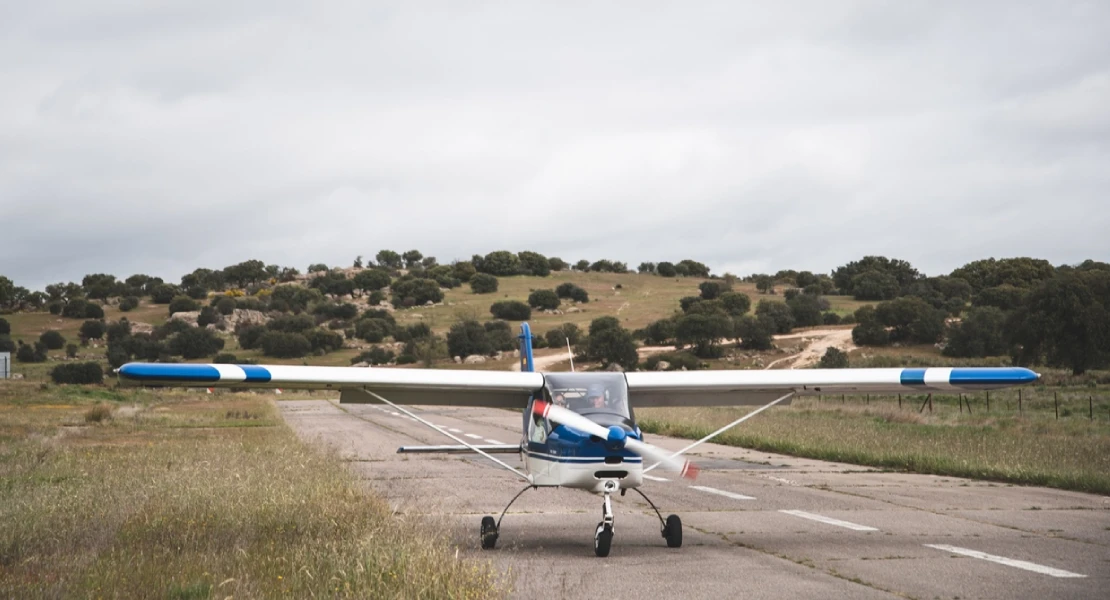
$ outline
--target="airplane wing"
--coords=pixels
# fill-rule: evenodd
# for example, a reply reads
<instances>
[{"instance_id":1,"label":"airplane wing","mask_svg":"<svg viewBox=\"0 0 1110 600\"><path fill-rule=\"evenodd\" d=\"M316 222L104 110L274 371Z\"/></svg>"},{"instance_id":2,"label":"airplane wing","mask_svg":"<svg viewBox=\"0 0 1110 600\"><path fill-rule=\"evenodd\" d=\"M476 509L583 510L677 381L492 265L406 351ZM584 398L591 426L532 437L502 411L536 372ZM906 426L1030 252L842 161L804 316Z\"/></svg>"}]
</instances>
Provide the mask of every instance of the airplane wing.
<instances>
[{"instance_id":1,"label":"airplane wing","mask_svg":"<svg viewBox=\"0 0 1110 600\"><path fill-rule=\"evenodd\" d=\"M1035 382L1040 376L1031 370L1019 367L975 368L950 368L820 369L786 370L732 370L710 371L626 372L630 404L636 407L652 407L762 405L790 392L800 395L881 393L893 394L961 393L1003 388Z\"/></svg>"},{"instance_id":2,"label":"airplane wing","mask_svg":"<svg viewBox=\"0 0 1110 600\"><path fill-rule=\"evenodd\" d=\"M528 395L543 388L544 375L534 372L518 372L462 370L335 367L313 366L199 364L128 363L118 369L117 374L122 385L155 385L187 387L314 389L341 390L341 403L380 403L366 391L377 393L397 404L420 405L443 405L521 408L526 407Z\"/></svg>"}]
</instances>

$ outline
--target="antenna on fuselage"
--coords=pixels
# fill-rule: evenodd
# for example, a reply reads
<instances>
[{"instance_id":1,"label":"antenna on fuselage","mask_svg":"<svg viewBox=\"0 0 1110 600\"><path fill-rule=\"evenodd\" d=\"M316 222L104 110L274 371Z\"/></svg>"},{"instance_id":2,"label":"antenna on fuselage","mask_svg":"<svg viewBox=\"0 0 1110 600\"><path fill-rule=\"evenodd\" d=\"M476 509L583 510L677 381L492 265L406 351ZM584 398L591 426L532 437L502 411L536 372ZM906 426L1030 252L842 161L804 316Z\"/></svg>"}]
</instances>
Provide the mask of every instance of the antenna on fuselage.
<instances>
[{"instance_id":1,"label":"antenna on fuselage","mask_svg":"<svg viewBox=\"0 0 1110 600\"><path fill-rule=\"evenodd\" d=\"M571 345L569 341L569 337L565 337L567 344L568 351L568 355L570 358L570 363L571 371L574 372L573 353L571 349Z\"/></svg>"}]
</instances>

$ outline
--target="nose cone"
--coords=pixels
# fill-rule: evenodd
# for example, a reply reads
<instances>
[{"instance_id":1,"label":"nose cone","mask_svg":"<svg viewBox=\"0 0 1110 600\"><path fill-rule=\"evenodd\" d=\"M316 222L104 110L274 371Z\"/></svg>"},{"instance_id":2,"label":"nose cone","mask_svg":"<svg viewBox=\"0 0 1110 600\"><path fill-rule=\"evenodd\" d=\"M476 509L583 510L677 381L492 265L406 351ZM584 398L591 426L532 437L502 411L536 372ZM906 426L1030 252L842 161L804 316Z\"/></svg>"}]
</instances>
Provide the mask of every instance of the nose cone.
<instances>
[{"instance_id":1,"label":"nose cone","mask_svg":"<svg viewBox=\"0 0 1110 600\"><path fill-rule=\"evenodd\" d=\"M608 435L606 441L606 446L614 450L624 448L627 435L624 429L615 425L608 428Z\"/></svg>"}]
</instances>

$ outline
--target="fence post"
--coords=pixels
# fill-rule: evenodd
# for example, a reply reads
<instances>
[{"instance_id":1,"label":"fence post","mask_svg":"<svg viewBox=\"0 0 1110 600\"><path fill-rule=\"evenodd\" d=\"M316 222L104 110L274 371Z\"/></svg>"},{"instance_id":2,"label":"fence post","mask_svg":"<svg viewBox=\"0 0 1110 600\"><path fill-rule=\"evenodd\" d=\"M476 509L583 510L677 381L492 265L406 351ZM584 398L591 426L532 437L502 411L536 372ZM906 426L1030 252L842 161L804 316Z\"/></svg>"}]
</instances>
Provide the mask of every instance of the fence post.
<instances>
[{"instance_id":1,"label":"fence post","mask_svg":"<svg viewBox=\"0 0 1110 600\"><path fill-rule=\"evenodd\" d=\"M1055 417L1058 421L1059 418L1058 403L1058 392L1054 392L1054 399Z\"/></svg>"},{"instance_id":2,"label":"fence post","mask_svg":"<svg viewBox=\"0 0 1110 600\"><path fill-rule=\"evenodd\" d=\"M1023 412L1022 403L1022 390L1018 389L1019 396L1018 400L1019 408L1019 414L1020 416Z\"/></svg>"},{"instance_id":3,"label":"fence post","mask_svg":"<svg viewBox=\"0 0 1110 600\"><path fill-rule=\"evenodd\" d=\"M900 394L898 394L898 405L901 410L902 407L902 395Z\"/></svg>"},{"instance_id":4,"label":"fence post","mask_svg":"<svg viewBox=\"0 0 1110 600\"><path fill-rule=\"evenodd\" d=\"M931 393L930 393L919 409L919 413L923 412L926 405L928 405L931 413L932 409Z\"/></svg>"},{"instance_id":5,"label":"fence post","mask_svg":"<svg viewBox=\"0 0 1110 600\"><path fill-rule=\"evenodd\" d=\"M970 397L964 398L964 403L965 401L967 407L968 413L970 416L972 414L972 410L970 404L970 398L968 398ZM962 398L962 393L961 396Z\"/></svg>"},{"instance_id":6,"label":"fence post","mask_svg":"<svg viewBox=\"0 0 1110 600\"><path fill-rule=\"evenodd\" d=\"M986 393L986 408L989 413L990 407L990 394L988 390Z\"/></svg>"},{"instance_id":7,"label":"fence post","mask_svg":"<svg viewBox=\"0 0 1110 600\"><path fill-rule=\"evenodd\" d=\"M958 395L958 402L959 408L961 415L963 412L963 397L962 393Z\"/></svg>"},{"instance_id":8,"label":"fence post","mask_svg":"<svg viewBox=\"0 0 1110 600\"><path fill-rule=\"evenodd\" d=\"M1089 420L1093 420L1093 395L1092 395L1090 396L1089 397Z\"/></svg>"}]
</instances>

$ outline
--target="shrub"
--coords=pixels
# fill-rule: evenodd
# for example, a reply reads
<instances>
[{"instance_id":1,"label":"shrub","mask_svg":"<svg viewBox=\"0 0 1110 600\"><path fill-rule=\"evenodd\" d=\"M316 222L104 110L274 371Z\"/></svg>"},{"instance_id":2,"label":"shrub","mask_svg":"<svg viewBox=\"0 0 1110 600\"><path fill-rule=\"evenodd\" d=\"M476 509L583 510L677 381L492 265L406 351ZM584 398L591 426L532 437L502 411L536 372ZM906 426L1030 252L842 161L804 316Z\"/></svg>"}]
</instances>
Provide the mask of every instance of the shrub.
<instances>
[{"instance_id":1,"label":"shrub","mask_svg":"<svg viewBox=\"0 0 1110 600\"><path fill-rule=\"evenodd\" d=\"M89 303L84 298L76 298L67 302L61 309L61 316L68 318L72 318L77 319L82 318L86 318L87 307Z\"/></svg>"},{"instance_id":2,"label":"shrub","mask_svg":"<svg viewBox=\"0 0 1110 600\"><path fill-rule=\"evenodd\" d=\"M554 310L558 308L560 304L560 297L552 290L545 289L541 290L536 290L531 293L528 298L528 304L533 308L544 310Z\"/></svg>"},{"instance_id":3,"label":"shrub","mask_svg":"<svg viewBox=\"0 0 1110 600\"><path fill-rule=\"evenodd\" d=\"M571 282L565 282L557 287L555 291L558 298L567 298L580 303L589 303L589 298L588 293L582 288Z\"/></svg>"},{"instance_id":4,"label":"shrub","mask_svg":"<svg viewBox=\"0 0 1110 600\"><path fill-rule=\"evenodd\" d=\"M16 349L16 345L14 341L7 335L0 335L0 352L14 352Z\"/></svg>"},{"instance_id":5,"label":"shrub","mask_svg":"<svg viewBox=\"0 0 1110 600\"><path fill-rule=\"evenodd\" d=\"M20 344L17 349L16 354L16 359L24 363L38 363L47 361L47 347L41 342L36 342L33 346L29 344Z\"/></svg>"},{"instance_id":6,"label":"shrub","mask_svg":"<svg viewBox=\"0 0 1110 600\"><path fill-rule=\"evenodd\" d=\"M477 273L469 279L470 286L474 294L482 294L493 293L498 290L498 280L495 276L484 273Z\"/></svg>"},{"instance_id":7,"label":"shrub","mask_svg":"<svg viewBox=\"0 0 1110 600\"><path fill-rule=\"evenodd\" d=\"M217 354L212 360L213 363L218 364L239 364L239 358L234 354L225 352Z\"/></svg>"},{"instance_id":8,"label":"shrub","mask_svg":"<svg viewBox=\"0 0 1110 600\"><path fill-rule=\"evenodd\" d=\"M357 356L351 359L351 365L356 364L361 362L365 362L372 365L388 364L394 360L395 356L393 352L381 347L376 346L368 350L363 352Z\"/></svg>"},{"instance_id":9,"label":"shrub","mask_svg":"<svg viewBox=\"0 0 1110 600\"><path fill-rule=\"evenodd\" d=\"M491 305L490 310L491 314L496 318L513 321L522 321L531 318L531 308L526 304L522 302L513 300L497 302Z\"/></svg>"},{"instance_id":10,"label":"shrub","mask_svg":"<svg viewBox=\"0 0 1110 600\"><path fill-rule=\"evenodd\" d=\"M128 312L138 307L139 305L139 298L133 296L129 296L120 300L118 307L120 311L124 312Z\"/></svg>"},{"instance_id":11,"label":"shrub","mask_svg":"<svg viewBox=\"0 0 1110 600\"><path fill-rule=\"evenodd\" d=\"M731 338L734 334L733 322L728 316L722 313L708 314L690 313L679 318L676 324L675 335L677 342L684 345L691 344L695 346L694 354L703 358L714 358L721 356L721 349L718 342L723 338Z\"/></svg>"},{"instance_id":12,"label":"shrub","mask_svg":"<svg viewBox=\"0 0 1110 600\"><path fill-rule=\"evenodd\" d=\"M773 348L773 337L776 327L774 320L765 314L756 316L746 315L736 320L734 324L734 334L741 340L740 347L745 349L760 350L767 350Z\"/></svg>"},{"instance_id":13,"label":"shrub","mask_svg":"<svg viewBox=\"0 0 1110 600\"><path fill-rule=\"evenodd\" d=\"M51 371L50 375L53 382L57 384L99 384L103 383L103 370L100 364L96 362L83 362L79 363L65 363L55 366Z\"/></svg>"},{"instance_id":14,"label":"shrub","mask_svg":"<svg viewBox=\"0 0 1110 600\"><path fill-rule=\"evenodd\" d=\"M267 331L259 338L258 343L262 350L264 355L279 358L296 358L303 357L311 351L312 347L308 339L303 334L278 331Z\"/></svg>"},{"instance_id":15,"label":"shrub","mask_svg":"<svg viewBox=\"0 0 1110 600\"><path fill-rule=\"evenodd\" d=\"M451 356L488 355L494 350L490 342L485 327L477 321L472 319L463 319L452 325L447 335L447 347Z\"/></svg>"},{"instance_id":16,"label":"shrub","mask_svg":"<svg viewBox=\"0 0 1110 600\"><path fill-rule=\"evenodd\" d=\"M795 321L796 326L801 327L808 327L820 325L823 321L821 312L822 308L820 297L809 295L796 295L787 301L787 305Z\"/></svg>"},{"instance_id":17,"label":"shrub","mask_svg":"<svg viewBox=\"0 0 1110 600\"><path fill-rule=\"evenodd\" d=\"M731 286L722 281L709 280L711 281L705 281L699 284L700 297L706 300L712 300L717 298L723 294L723 293L731 291Z\"/></svg>"},{"instance_id":18,"label":"shrub","mask_svg":"<svg viewBox=\"0 0 1110 600\"><path fill-rule=\"evenodd\" d=\"M587 340L587 357L592 360L600 361L603 367L607 367L613 364L619 364L624 370L631 370L636 366L638 359L635 342L630 332L619 325L619 321L614 327L608 320L612 317L602 317L591 322L590 333Z\"/></svg>"},{"instance_id":19,"label":"shrub","mask_svg":"<svg viewBox=\"0 0 1110 600\"><path fill-rule=\"evenodd\" d=\"M197 320L198 326L203 328L209 326L207 325L218 323L223 318L219 314L216 309L210 306L203 306L200 310Z\"/></svg>"},{"instance_id":20,"label":"shrub","mask_svg":"<svg viewBox=\"0 0 1110 600\"><path fill-rule=\"evenodd\" d=\"M184 295L180 295L173 298L169 304L169 314L174 314L178 312L189 312L199 310L199 306L196 300Z\"/></svg>"},{"instance_id":21,"label":"shrub","mask_svg":"<svg viewBox=\"0 0 1110 600\"><path fill-rule=\"evenodd\" d=\"M98 304L94 302L88 302L85 307L85 311L83 317L87 319L103 319L105 315L103 308Z\"/></svg>"},{"instance_id":22,"label":"shrub","mask_svg":"<svg viewBox=\"0 0 1110 600\"><path fill-rule=\"evenodd\" d=\"M84 418L87 423L98 423L112 418L113 409L110 405L104 404L97 404L85 412Z\"/></svg>"},{"instance_id":23,"label":"shrub","mask_svg":"<svg viewBox=\"0 0 1110 600\"><path fill-rule=\"evenodd\" d=\"M5 318L0 318L0 335L9 335L11 331L11 327L9 322Z\"/></svg>"},{"instance_id":24,"label":"shrub","mask_svg":"<svg viewBox=\"0 0 1110 600\"><path fill-rule=\"evenodd\" d=\"M1007 350L1004 338L1004 330L1006 322L1006 314L994 305L971 308L960 323L950 326L948 334L948 341L942 353L947 356L968 358L1004 355Z\"/></svg>"},{"instance_id":25,"label":"shrub","mask_svg":"<svg viewBox=\"0 0 1110 600\"><path fill-rule=\"evenodd\" d=\"M436 281L428 279L406 278L410 275L399 279L393 283L392 288L393 303L395 307L423 305L429 302L436 303L443 301L444 294Z\"/></svg>"},{"instance_id":26,"label":"shrub","mask_svg":"<svg viewBox=\"0 0 1110 600\"><path fill-rule=\"evenodd\" d=\"M841 317L837 314L833 312L827 312L822 314L822 323L825 325L839 325L842 321Z\"/></svg>"},{"instance_id":27,"label":"shrub","mask_svg":"<svg viewBox=\"0 0 1110 600\"><path fill-rule=\"evenodd\" d=\"M564 347L568 340L572 346L578 344L581 338L581 332L577 325L572 323L565 323L545 333L545 339L549 347Z\"/></svg>"},{"instance_id":28,"label":"shrub","mask_svg":"<svg viewBox=\"0 0 1110 600\"><path fill-rule=\"evenodd\" d=\"M818 363L818 368L849 368L848 354L834 347L829 347Z\"/></svg>"},{"instance_id":29,"label":"shrub","mask_svg":"<svg viewBox=\"0 0 1110 600\"><path fill-rule=\"evenodd\" d=\"M664 261L657 264L655 270L661 277L674 277L678 274L674 263Z\"/></svg>"},{"instance_id":30,"label":"shrub","mask_svg":"<svg viewBox=\"0 0 1110 600\"><path fill-rule=\"evenodd\" d=\"M761 300L757 306L756 313L757 316L769 316L775 325L775 333L784 334L789 333L795 325L795 319L792 311L786 304L767 300Z\"/></svg>"},{"instance_id":31,"label":"shrub","mask_svg":"<svg viewBox=\"0 0 1110 600\"><path fill-rule=\"evenodd\" d=\"M664 370L673 371L684 369L688 371L701 369L703 365L697 357L688 352L671 352L665 353L653 354L644 361L643 368L650 371L657 370L659 362L666 362L670 365Z\"/></svg>"},{"instance_id":32,"label":"shrub","mask_svg":"<svg viewBox=\"0 0 1110 600\"><path fill-rule=\"evenodd\" d=\"M373 318L364 318L355 323L355 337L371 343L379 343L387 336L391 334L393 328L391 324L383 319Z\"/></svg>"},{"instance_id":33,"label":"shrub","mask_svg":"<svg viewBox=\"0 0 1110 600\"><path fill-rule=\"evenodd\" d=\"M41 334L39 340L47 349L54 350L58 350L64 348L66 341L59 331L53 330L48 330Z\"/></svg>"},{"instance_id":34,"label":"shrub","mask_svg":"<svg viewBox=\"0 0 1110 600\"><path fill-rule=\"evenodd\" d=\"M104 337L107 327L103 321L99 320L87 320L82 325L80 329L80 337L87 339L100 339Z\"/></svg>"},{"instance_id":35,"label":"shrub","mask_svg":"<svg viewBox=\"0 0 1110 600\"><path fill-rule=\"evenodd\" d=\"M511 351L517 347L517 339L510 324L505 321L499 320L494 320L485 323L484 328L493 351Z\"/></svg>"},{"instance_id":36,"label":"shrub","mask_svg":"<svg viewBox=\"0 0 1110 600\"><path fill-rule=\"evenodd\" d=\"M215 306L216 310L222 315L231 315L236 308L237 304L234 298L227 296L222 296L216 301Z\"/></svg>"},{"instance_id":37,"label":"shrub","mask_svg":"<svg viewBox=\"0 0 1110 600\"><path fill-rule=\"evenodd\" d=\"M853 341L856 345L865 346L885 346L890 344L890 337L885 327L875 319L871 319L860 323L852 329L852 335Z\"/></svg>"},{"instance_id":38,"label":"shrub","mask_svg":"<svg viewBox=\"0 0 1110 600\"><path fill-rule=\"evenodd\" d=\"M743 315L750 311L751 307L751 299L745 294L734 292L724 292L719 297L721 304L727 313L734 317Z\"/></svg>"},{"instance_id":39,"label":"shrub","mask_svg":"<svg viewBox=\"0 0 1110 600\"><path fill-rule=\"evenodd\" d=\"M74 358L77 356L79 348L77 344L69 343L66 347L66 354L68 358Z\"/></svg>"},{"instance_id":40,"label":"shrub","mask_svg":"<svg viewBox=\"0 0 1110 600\"><path fill-rule=\"evenodd\" d=\"M257 348L261 338L267 331L266 327L259 325L248 324L246 325L241 325L236 328L236 334L240 347L244 349L249 350Z\"/></svg>"},{"instance_id":41,"label":"shrub","mask_svg":"<svg viewBox=\"0 0 1110 600\"><path fill-rule=\"evenodd\" d=\"M154 303L161 304L169 304L174 298L180 294L180 290L177 286L170 284L163 283L155 286L150 290L151 299Z\"/></svg>"},{"instance_id":42,"label":"shrub","mask_svg":"<svg viewBox=\"0 0 1110 600\"><path fill-rule=\"evenodd\" d=\"M643 331L643 338L645 342L651 345L667 345L674 342L676 331L676 321L672 318L667 318L658 320L649 324Z\"/></svg>"},{"instance_id":43,"label":"shrub","mask_svg":"<svg viewBox=\"0 0 1110 600\"><path fill-rule=\"evenodd\" d=\"M343 337L339 333L319 328L315 328L303 333L308 340L313 351L323 353L331 352L341 349L343 345Z\"/></svg>"},{"instance_id":44,"label":"shrub","mask_svg":"<svg viewBox=\"0 0 1110 600\"><path fill-rule=\"evenodd\" d=\"M267 323L266 328L273 331L289 332L293 333L306 331L316 326L315 320L311 317L304 314L298 315L282 315L271 320Z\"/></svg>"}]
</instances>

